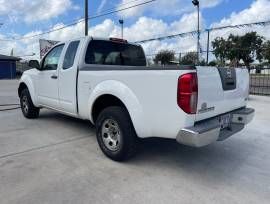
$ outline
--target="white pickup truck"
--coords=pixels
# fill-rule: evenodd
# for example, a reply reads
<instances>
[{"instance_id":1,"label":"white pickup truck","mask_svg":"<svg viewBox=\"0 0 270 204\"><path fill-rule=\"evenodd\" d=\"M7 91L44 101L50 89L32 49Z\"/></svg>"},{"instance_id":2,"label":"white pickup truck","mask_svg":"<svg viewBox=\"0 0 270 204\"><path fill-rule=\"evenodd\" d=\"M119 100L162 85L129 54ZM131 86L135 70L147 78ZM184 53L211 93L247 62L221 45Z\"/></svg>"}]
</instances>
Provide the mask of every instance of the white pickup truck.
<instances>
[{"instance_id":1,"label":"white pickup truck","mask_svg":"<svg viewBox=\"0 0 270 204\"><path fill-rule=\"evenodd\" d=\"M89 120L96 126L96 133L98 144L106 156L117 161L125 160L134 154L139 138L158 137L175 139L182 144L197 147L205 146L217 141L223 140L243 129L245 125L251 121L254 115L254 109L246 108L249 90L249 75L247 70L239 68L234 69L224 68L192 66L147 66L144 52L141 46L117 38L104 39L88 37L85 37L58 44L51 49L40 62L31 60L28 65L34 68L24 72L21 78L18 90L18 94L20 98L22 112L26 118L38 118L40 108L48 108L73 117Z\"/></svg>"}]
</instances>

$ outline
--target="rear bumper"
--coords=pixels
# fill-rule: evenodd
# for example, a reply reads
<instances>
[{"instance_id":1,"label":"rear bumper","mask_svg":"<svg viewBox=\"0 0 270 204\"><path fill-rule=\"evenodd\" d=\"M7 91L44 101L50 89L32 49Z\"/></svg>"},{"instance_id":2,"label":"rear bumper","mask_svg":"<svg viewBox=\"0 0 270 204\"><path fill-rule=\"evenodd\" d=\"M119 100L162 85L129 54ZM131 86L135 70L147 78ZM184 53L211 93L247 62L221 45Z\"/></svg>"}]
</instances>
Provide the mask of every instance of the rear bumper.
<instances>
[{"instance_id":1,"label":"rear bumper","mask_svg":"<svg viewBox=\"0 0 270 204\"><path fill-rule=\"evenodd\" d=\"M234 111L230 112L230 119L229 127L222 129L220 121L220 116L219 116L196 123L194 127L186 128L182 129L177 136L176 140L180 143L185 145L197 147L202 147L210 144L216 141L221 141L226 139L236 133L242 130L245 126L247 124L251 122L253 118L255 113L254 109L250 108L244 108Z\"/></svg>"}]
</instances>

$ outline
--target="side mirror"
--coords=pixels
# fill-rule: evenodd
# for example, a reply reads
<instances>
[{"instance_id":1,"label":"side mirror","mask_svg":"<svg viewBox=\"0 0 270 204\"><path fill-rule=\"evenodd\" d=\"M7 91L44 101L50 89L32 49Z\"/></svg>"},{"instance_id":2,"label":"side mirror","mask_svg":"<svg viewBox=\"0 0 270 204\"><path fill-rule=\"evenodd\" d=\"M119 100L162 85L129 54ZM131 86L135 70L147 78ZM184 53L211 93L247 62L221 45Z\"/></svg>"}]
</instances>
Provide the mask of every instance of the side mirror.
<instances>
[{"instance_id":1,"label":"side mirror","mask_svg":"<svg viewBox=\"0 0 270 204\"><path fill-rule=\"evenodd\" d=\"M36 69L40 70L40 65L38 61L36 60L31 60L28 62L28 66L32 68L36 68Z\"/></svg>"}]
</instances>

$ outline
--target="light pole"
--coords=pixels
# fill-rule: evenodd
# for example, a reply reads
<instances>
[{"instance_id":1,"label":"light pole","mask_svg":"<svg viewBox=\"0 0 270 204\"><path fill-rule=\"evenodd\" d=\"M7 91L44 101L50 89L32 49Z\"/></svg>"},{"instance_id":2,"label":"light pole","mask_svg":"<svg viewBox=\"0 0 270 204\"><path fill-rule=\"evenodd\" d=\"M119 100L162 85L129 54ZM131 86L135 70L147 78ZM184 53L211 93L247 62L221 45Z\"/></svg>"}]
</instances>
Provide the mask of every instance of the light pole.
<instances>
[{"instance_id":1,"label":"light pole","mask_svg":"<svg viewBox=\"0 0 270 204\"><path fill-rule=\"evenodd\" d=\"M210 29L207 29L207 59L206 62L208 66L209 60L209 51L210 37Z\"/></svg>"},{"instance_id":2,"label":"light pole","mask_svg":"<svg viewBox=\"0 0 270 204\"><path fill-rule=\"evenodd\" d=\"M88 0L85 0L85 36L88 36Z\"/></svg>"},{"instance_id":3,"label":"light pole","mask_svg":"<svg viewBox=\"0 0 270 204\"><path fill-rule=\"evenodd\" d=\"M200 59L200 55L199 57L200 53L200 5L199 0L192 0L193 5L197 7L198 18L197 37L197 62L199 65Z\"/></svg>"},{"instance_id":4,"label":"light pole","mask_svg":"<svg viewBox=\"0 0 270 204\"><path fill-rule=\"evenodd\" d=\"M124 35L123 37L123 28L124 20L122 19L120 19L119 22L121 26L121 37L123 40Z\"/></svg>"}]
</instances>

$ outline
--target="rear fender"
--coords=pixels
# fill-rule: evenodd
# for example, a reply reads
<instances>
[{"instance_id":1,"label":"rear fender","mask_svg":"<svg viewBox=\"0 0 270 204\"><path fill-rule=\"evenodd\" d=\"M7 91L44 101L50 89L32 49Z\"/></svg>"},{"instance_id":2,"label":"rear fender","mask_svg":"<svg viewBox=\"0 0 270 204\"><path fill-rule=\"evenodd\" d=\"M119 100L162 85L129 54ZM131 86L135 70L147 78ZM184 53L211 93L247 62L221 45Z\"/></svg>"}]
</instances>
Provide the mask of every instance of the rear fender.
<instances>
[{"instance_id":1,"label":"rear fender","mask_svg":"<svg viewBox=\"0 0 270 204\"><path fill-rule=\"evenodd\" d=\"M147 134L148 131L150 131L146 124L144 120L143 113L143 109L138 99L132 90L123 83L118 81L112 80L108 80L100 83L95 87L91 94L89 98L88 107L90 111L89 114L90 121L93 122L92 113L92 109L95 102L100 96L108 94L112 95L116 97L121 100L127 109L131 118L133 125L138 136L139 137L143 137L143 135Z\"/></svg>"}]
</instances>

